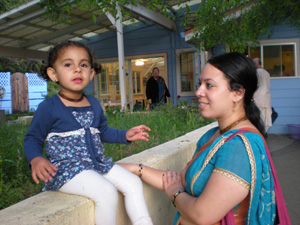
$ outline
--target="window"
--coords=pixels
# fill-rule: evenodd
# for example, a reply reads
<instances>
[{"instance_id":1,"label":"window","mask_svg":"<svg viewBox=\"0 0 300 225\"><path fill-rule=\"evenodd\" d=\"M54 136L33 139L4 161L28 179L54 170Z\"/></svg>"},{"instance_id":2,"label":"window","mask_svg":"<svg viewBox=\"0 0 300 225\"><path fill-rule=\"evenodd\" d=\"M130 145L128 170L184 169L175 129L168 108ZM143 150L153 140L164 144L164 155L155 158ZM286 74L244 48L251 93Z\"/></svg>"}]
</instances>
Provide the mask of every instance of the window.
<instances>
[{"instance_id":1,"label":"window","mask_svg":"<svg viewBox=\"0 0 300 225\"><path fill-rule=\"evenodd\" d=\"M141 93L141 72L133 71L132 74L133 91L133 94L136 94Z\"/></svg>"},{"instance_id":2,"label":"window","mask_svg":"<svg viewBox=\"0 0 300 225\"><path fill-rule=\"evenodd\" d=\"M183 96L187 96L194 95L197 87L198 73L199 75L198 68L198 56L196 52L190 50L189 52L188 50L185 52L180 52L179 55L179 61L177 64L181 68L178 68L179 73L177 76L177 81L179 90L178 94Z\"/></svg>"},{"instance_id":3,"label":"window","mask_svg":"<svg viewBox=\"0 0 300 225\"><path fill-rule=\"evenodd\" d=\"M249 55L251 59L258 57L262 60L262 67L268 71L272 77L283 77L296 76L296 70L297 72L296 63L296 43L276 44L263 44L257 47L249 47Z\"/></svg>"},{"instance_id":4,"label":"window","mask_svg":"<svg viewBox=\"0 0 300 225\"><path fill-rule=\"evenodd\" d=\"M119 80L119 70L116 70L115 74L110 76L111 81L111 85L114 87L115 93L119 94L120 93Z\"/></svg>"},{"instance_id":5,"label":"window","mask_svg":"<svg viewBox=\"0 0 300 225\"><path fill-rule=\"evenodd\" d=\"M100 80L100 87L101 87L100 89L102 94L107 94L108 92L107 83L107 79L106 74L107 76L106 69L102 69L101 71Z\"/></svg>"}]
</instances>

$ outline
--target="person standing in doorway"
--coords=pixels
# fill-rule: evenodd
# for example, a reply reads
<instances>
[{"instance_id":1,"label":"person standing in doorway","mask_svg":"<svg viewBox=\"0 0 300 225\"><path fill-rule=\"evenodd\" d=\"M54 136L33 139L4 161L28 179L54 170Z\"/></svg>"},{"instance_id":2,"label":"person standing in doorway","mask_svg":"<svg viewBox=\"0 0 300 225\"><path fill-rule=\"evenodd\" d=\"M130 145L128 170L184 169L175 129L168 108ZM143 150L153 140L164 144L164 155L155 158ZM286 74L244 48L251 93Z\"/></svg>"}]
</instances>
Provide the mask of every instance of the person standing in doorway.
<instances>
[{"instance_id":1,"label":"person standing in doorway","mask_svg":"<svg viewBox=\"0 0 300 225\"><path fill-rule=\"evenodd\" d=\"M254 94L254 99L256 104L260 110L261 115L261 119L263 120L265 128L266 133L268 130L272 125L272 109L271 104L270 83L270 75L266 70L261 67L261 60L258 58L254 58L253 61L257 69L258 83L258 88Z\"/></svg>"},{"instance_id":2,"label":"person standing in doorway","mask_svg":"<svg viewBox=\"0 0 300 225\"><path fill-rule=\"evenodd\" d=\"M152 71L152 75L147 82L146 89L146 95L148 103L149 103L150 109L151 110L167 102L167 100L170 101L170 94L168 89L165 83L165 80L160 76L159 75L159 69L156 67L154 67Z\"/></svg>"}]
</instances>

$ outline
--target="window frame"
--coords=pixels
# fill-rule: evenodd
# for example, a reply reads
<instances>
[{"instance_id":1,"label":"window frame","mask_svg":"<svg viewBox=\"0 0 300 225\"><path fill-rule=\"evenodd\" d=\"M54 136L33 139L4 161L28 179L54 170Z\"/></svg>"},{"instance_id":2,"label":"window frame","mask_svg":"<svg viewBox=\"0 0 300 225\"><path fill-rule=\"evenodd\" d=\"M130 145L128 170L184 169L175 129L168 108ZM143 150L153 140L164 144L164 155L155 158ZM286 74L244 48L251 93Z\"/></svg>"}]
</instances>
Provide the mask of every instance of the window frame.
<instances>
[{"instance_id":1,"label":"window frame","mask_svg":"<svg viewBox=\"0 0 300 225\"><path fill-rule=\"evenodd\" d=\"M252 47L260 47L260 57L262 64L262 68L264 64L263 50L264 51L263 47L266 46L279 46L290 45L294 45L294 68L295 72L294 76L288 76L270 77L273 78L278 78L276 79L285 78L292 78L299 77L300 75L300 66L297 65L300 63L299 60L298 62L300 56L299 43L299 39L276 39L272 40L261 40L259 45L254 46L256 45L249 44L248 49L248 54L251 58L251 54L250 49Z\"/></svg>"},{"instance_id":2,"label":"window frame","mask_svg":"<svg viewBox=\"0 0 300 225\"><path fill-rule=\"evenodd\" d=\"M177 49L176 52L176 69L177 75L176 73L177 87L177 93L178 95L187 97L191 96L195 96L195 93L197 89L197 85L200 74L200 68L201 64L200 61L200 57L199 53L192 48L189 48L185 49ZM194 62L193 66L193 79L194 83L192 91L184 92L182 92L181 73L181 64L180 57L181 59L181 54L185 54L188 53L194 53L196 56L195 63L196 61L198 65L197 72L195 66L196 66Z\"/></svg>"}]
</instances>

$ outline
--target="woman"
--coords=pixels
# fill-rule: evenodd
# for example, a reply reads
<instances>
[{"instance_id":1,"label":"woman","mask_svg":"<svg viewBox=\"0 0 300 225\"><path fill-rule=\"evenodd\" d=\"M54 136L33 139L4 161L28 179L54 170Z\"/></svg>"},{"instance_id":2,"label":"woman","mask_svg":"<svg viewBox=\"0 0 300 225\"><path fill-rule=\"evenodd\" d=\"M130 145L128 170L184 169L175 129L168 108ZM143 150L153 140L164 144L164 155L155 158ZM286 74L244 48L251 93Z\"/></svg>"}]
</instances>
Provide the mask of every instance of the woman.
<instances>
[{"instance_id":1,"label":"woman","mask_svg":"<svg viewBox=\"0 0 300 225\"><path fill-rule=\"evenodd\" d=\"M121 165L141 177L143 181L159 189L164 190L178 210L174 223L183 225L200 224L253 224L273 224L277 217L273 175L270 173L271 168L266 151L262 134L265 133L258 109L253 100L253 94L257 87L256 70L251 60L239 53L227 53L210 59L202 71L200 78L200 86L196 93L203 118L215 118L218 122L218 127L211 129L198 140L196 151L192 159L180 174L169 171L161 171L140 165L126 164ZM245 132L239 134L235 132Z\"/></svg>"}]
</instances>

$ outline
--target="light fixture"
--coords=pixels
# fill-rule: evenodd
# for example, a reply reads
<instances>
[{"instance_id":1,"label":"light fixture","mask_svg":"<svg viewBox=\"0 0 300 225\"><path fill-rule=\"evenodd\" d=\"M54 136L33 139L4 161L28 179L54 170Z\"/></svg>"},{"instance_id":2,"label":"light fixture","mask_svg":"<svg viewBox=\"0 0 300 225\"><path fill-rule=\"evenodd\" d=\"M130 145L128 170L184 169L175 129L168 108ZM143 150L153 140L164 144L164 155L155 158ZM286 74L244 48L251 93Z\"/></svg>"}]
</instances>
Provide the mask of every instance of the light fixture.
<instances>
[{"instance_id":1,"label":"light fixture","mask_svg":"<svg viewBox=\"0 0 300 225\"><path fill-rule=\"evenodd\" d=\"M144 65L144 61L138 60L135 62L136 67L137 66L143 66Z\"/></svg>"}]
</instances>

